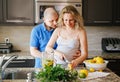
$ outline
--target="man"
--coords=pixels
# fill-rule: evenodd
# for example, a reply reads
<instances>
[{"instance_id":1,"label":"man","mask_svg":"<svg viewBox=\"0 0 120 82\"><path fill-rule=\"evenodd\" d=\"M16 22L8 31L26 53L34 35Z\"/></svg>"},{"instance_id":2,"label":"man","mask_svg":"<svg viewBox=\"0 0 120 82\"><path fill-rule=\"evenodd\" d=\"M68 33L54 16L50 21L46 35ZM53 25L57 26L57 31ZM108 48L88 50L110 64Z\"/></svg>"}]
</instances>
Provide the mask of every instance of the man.
<instances>
[{"instance_id":1,"label":"man","mask_svg":"<svg viewBox=\"0 0 120 82\"><path fill-rule=\"evenodd\" d=\"M57 26L58 14L54 8L47 8L44 12L44 16L43 20L44 22L36 26L32 29L30 41L30 51L31 55L35 57L35 68L41 68L42 66L41 62L42 52L46 51L45 50L45 48L54 30ZM78 56L79 56L79 52L77 52L75 56L76 57L72 57L75 58ZM56 43L54 46L54 50L57 46L57 45Z\"/></svg>"}]
</instances>

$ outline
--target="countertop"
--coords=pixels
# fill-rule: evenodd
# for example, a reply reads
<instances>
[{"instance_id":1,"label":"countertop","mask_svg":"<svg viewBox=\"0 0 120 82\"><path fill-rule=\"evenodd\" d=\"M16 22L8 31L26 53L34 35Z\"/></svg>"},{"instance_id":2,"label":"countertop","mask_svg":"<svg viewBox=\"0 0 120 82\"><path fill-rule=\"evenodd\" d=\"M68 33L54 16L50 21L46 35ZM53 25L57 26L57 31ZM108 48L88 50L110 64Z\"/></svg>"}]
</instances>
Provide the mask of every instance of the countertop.
<instances>
[{"instance_id":1,"label":"countertop","mask_svg":"<svg viewBox=\"0 0 120 82\"><path fill-rule=\"evenodd\" d=\"M120 59L120 52L116 53L110 53L99 51L89 51L88 54L88 58L92 58L96 56L100 56L106 59ZM19 55L18 59L34 59L34 57L30 55L30 52L11 52L13 53L5 54L0 54L0 56L4 55L8 55L6 56L8 57L12 55Z\"/></svg>"},{"instance_id":2,"label":"countertop","mask_svg":"<svg viewBox=\"0 0 120 82\"><path fill-rule=\"evenodd\" d=\"M100 56L106 59L120 59L120 53L110 53L98 51L91 51L87 54L89 54L88 57L88 58L92 58L96 56ZM105 77L95 79L91 80L83 81L81 82L120 82L120 77L113 72L111 71L109 71L110 73L111 74ZM5 54L6 55L8 56L6 58L12 55L19 55L18 59L34 59L34 57L30 55L30 52L15 52L13 53ZM20 79L18 80L4 80L1 82L26 82L26 79L21 79L23 80ZM17 68L20 70L24 69L27 70L32 70L30 69L35 70L35 68L34 68ZM3 54L1 54L0 55L0 56L5 55Z\"/></svg>"},{"instance_id":3,"label":"countertop","mask_svg":"<svg viewBox=\"0 0 120 82\"><path fill-rule=\"evenodd\" d=\"M97 78L89 80L83 80L85 81L82 80L81 82L120 82L120 77L118 76L107 68L106 67L105 72L109 72L110 74L108 76L102 77ZM27 82L26 79L17 79L15 80L4 80L1 82ZM37 70L39 69L31 68L15 68L17 70L24 70L29 71L33 70ZM14 70L14 68L12 69ZM9 68L8 67L8 69L9 69Z\"/></svg>"}]
</instances>

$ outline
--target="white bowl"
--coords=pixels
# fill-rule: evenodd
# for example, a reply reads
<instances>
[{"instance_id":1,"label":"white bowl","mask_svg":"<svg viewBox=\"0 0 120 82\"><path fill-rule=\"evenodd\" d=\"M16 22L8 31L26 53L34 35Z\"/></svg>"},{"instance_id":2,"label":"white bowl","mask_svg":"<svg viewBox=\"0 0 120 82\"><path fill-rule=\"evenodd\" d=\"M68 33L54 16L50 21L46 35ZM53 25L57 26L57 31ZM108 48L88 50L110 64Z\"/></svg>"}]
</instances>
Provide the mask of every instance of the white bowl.
<instances>
[{"instance_id":1,"label":"white bowl","mask_svg":"<svg viewBox=\"0 0 120 82\"><path fill-rule=\"evenodd\" d=\"M108 61L107 60L103 60L106 62L100 64L92 63L91 63L84 61L83 64L84 62L87 69L94 68L96 70L103 70L107 67Z\"/></svg>"}]
</instances>

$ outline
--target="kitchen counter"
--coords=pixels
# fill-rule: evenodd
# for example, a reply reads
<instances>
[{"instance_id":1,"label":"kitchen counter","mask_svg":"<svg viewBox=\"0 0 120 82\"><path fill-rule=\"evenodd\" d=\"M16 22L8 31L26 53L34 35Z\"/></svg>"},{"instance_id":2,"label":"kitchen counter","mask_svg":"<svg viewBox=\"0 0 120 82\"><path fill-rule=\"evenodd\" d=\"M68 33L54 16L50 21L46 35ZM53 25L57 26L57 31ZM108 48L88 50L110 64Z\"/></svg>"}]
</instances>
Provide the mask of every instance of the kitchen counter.
<instances>
[{"instance_id":1,"label":"kitchen counter","mask_svg":"<svg viewBox=\"0 0 120 82\"><path fill-rule=\"evenodd\" d=\"M108 68L112 70L114 72L111 72L111 74L105 78L102 78L102 79L105 79L101 81L100 79L101 79L101 78L98 78L97 80L99 81L95 81L91 80L93 81L87 81L90 82L120 82L120 78L119 81L114 80L110 81L108 80L111 79L115 79L116 77L120 77L116 75L116 74L120 75L119 73L120 73L119 67L120 53L110 53L98 51L89 51L88 55L89 53L88 58L92 58L96 56L100 56L104 58L105 59L115 59L113 62L113 60L109 62L108 67ZM30 55L30 52L13 52L9 54L5 54L6 55L8 56L5 58L9 58L9 56L14 55L18 55L20 56L16 59L34 59L34 57ZM18 82L16 81L5 81L8 82ZM0 54L0 56L4 55L4 54ZM114 61L117 59L117 60L115 63ZM25 81L21 81L19 82L23 82Z\"/></svg>"},{"instance_id":2,"label":"kitchen counter","mask_svg":"<svg viewBox=\"0 0 120 82\"><path fill-rule=\"evenodd\" d=\"M116 74L112 72L108 69L105 69L105 71L111 73L109 75L105 77L101 77L94 79L90 80L86 80L86 81L85 80L80 82L119 82L120 82L120 77L116 75ZM16 80L18 79L14 80L4 80L1 82L27 82L26 79L22 79ZM31 68L14 68L17 70L24 70L29 71L33 70L37 70L39 69ZM13 68L12 68L13 70L15 69ZM8 69L9 69L9 68L8 67Z\"/></svg>"},{"instance_id":3,"label":"kitchen counter","mask_svg":"<svg viewBox=\"0 0 120 82\"><path fill-rule=\"evenodd\" d=\"M92 58L96 56L100 56L106 59L120 59L120 53L110 53L99 51L89 51L88 54L88 58ZM13 53L5 54L6 55L8 56L13 55L19 55L18 59L34 59L34 57L30 55L30 52L11 52ZM4 54L0 54L0 56L4 55Z\"/></svg>"},{"instance_id":4,"label":"kitchen counter","mask_svg":"<svg viewBox=\"0 0 120 82\"><path fill-rule=\"evenodd\" d=\"M18 58L16 59L34 59L34 57L30 55L30 52L11 52L13 53L4 54L0 54L0 56L5 55L6 55L5 59L7 59L12 55L18 55Z\"/></svg>"}]
</instances>

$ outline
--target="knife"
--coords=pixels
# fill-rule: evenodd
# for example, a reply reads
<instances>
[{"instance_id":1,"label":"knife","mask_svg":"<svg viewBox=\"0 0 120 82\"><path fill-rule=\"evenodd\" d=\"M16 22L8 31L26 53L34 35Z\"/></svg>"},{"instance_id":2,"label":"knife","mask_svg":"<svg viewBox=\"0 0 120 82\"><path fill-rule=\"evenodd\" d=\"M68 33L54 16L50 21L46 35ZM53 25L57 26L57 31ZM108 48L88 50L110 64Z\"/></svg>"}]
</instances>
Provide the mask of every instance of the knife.
<instances>
[{"instance_id":1,"label":"knife","mask_svg":"<svg viewBox=\"0 0 120 82\"><path fill-rule=\"evenodd\" d=\"M70 63L70 61L69 61L65 58L63 56L63 61L67 63Z\"/></svg>"}]
</instances>

